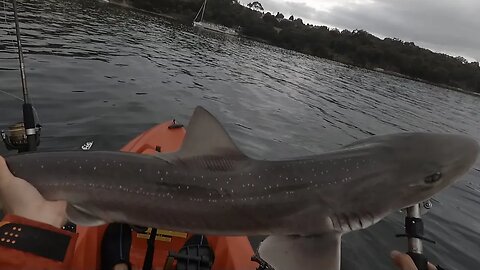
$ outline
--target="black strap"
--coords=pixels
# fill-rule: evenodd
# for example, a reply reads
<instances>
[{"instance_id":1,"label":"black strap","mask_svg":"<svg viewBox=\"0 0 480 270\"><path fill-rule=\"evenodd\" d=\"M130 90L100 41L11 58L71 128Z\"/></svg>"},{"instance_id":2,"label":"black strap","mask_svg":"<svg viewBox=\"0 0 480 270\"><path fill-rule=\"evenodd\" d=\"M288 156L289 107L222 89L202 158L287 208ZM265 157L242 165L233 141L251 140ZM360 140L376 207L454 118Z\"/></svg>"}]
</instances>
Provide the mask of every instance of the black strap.
<instances>
[{"instance_id":1,"label":"black strap","mask_svg":"<svg viewBox=\"0 0 480 270\"><path fill-rule=\"evenodd\" d=\"M111 223L105 231L102 242L101 247L101 270L109 270L113 269L115 265L122 264L126 264L130 270L131 269L130 258L129 256L131 247L132 239L131 229L129 225L117 223Z\"/></svg>"},{"instance_id":2,"label":"black strap","mask_svg":"<svg viewBox=\"0 0 480 270\"><path fill-rule=\"evenodd\" d=\"M155 244L156 237L157 233L157 229L156 228L152 228L151 230L149 239L147 241L147 249L146 253L142 270L152 270L153 260Z\"/></svg>"},{"instance_id":3,"label":"black strap","mask_svg":"<svg viewBox=\"0 0 480 270\"><path fill-rule=\"evenodd\" d=\"M71 236L52 231L18 223L7 223L0 227L0 245L9 248L16 249L20 251L27 252L42 257L56 261L62 262L65 258L70 242Z\"/></svg>"}]
</instances>

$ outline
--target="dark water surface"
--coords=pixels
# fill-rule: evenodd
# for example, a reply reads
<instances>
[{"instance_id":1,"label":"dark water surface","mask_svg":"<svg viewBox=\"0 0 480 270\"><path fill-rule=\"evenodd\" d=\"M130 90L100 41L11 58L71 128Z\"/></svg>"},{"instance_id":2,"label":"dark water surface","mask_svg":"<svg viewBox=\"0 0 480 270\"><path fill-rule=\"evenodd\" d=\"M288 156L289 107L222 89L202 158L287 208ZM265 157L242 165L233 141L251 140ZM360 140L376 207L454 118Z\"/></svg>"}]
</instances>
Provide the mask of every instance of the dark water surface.
<instances>
[{"instance_id":1,"label":"dark water surface","mask_svg":"<svg viewBox=\"0 0 480 270\"><path fill-rule=\"evenodd\" d=\"M480 139L480 117L479 98L420 83L347 66L239 38L217 37L194 33L190 28L169 23L159 18L97 2L67 0L21 1L20 9L29 88L44 127L41 150L78 149L86 141L93 140L96 150L117 150L136 135L155 124L174 118L186 124L195 106L203 105L218 117L243 150L253 157L272 158L320 153L371 135L405 131L426 131L464 133ZM430 258L453 269L480 269L480 166L478 162L476 168L458 183L435 197L433 209L425 217L427 235L437 241L437 245L426 245L426 251ZM343 269L393 269L388 256L390 249L406 249L406 241L393 238L395 234L403 231L403 214L397 213L367 230L346 235L343 240ZM7 4L7 13L0 2L0 90L19 95L20 84L14 45L11 5ZM21 118L20 102L0 92L0 128L15 122ZM0 153L7 153L2 145Z\"/></svg>"}]
</instances>

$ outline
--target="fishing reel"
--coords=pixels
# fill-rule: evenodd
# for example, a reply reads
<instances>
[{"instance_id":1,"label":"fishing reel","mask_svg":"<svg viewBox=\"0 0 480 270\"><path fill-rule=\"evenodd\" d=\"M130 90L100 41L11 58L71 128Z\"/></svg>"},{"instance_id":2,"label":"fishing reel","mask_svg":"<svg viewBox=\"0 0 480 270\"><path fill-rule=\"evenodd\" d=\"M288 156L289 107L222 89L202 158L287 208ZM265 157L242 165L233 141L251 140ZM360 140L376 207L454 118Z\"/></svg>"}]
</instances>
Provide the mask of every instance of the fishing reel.
<instances>
[{"instance_id":1,"label":"fishing reel","mask_svg":"<svg viewBox=\"0 0 480 270\"><path fill-rule=\"evenodd\" d=\"M41 125L37 124L34 129L35 132L29 132L29 130L26 131L24 123L20 122L13 125L9 126L7 131L3 130L1 132L1 136L3 141L5 145L8 150L16 150L20 153L21 152L25 152L30 151L31 145L29 144L28 137L29 133L34 133L34 143L37 147L40 143L40 139Z\"/></svg>"}]
</instances>

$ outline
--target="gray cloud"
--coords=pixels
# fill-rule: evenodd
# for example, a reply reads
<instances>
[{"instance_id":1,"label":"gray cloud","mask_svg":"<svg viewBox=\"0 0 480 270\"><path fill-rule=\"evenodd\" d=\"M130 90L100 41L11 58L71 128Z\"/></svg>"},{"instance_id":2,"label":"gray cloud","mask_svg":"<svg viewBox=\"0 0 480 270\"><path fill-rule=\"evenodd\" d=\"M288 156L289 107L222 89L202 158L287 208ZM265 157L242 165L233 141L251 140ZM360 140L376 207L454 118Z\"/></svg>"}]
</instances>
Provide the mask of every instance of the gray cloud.
<instances>
[{"instance_id":1,"label":"gray cloud","mask_svg":"<svg viewBox=\"0 0 480 270\"><path fill-rule=\"evenodd\" d=\"M261 2L266 10L279 11L288 16L292 14L314 24L322 24L343 29L362 29L382 37L396 37L406 41L414 41L417 45L456 56L461 55L471 60L480 61L480 1L474 0L376 0L366 1L361 3L357 1L338 5L327 11L318 10L304 3L292 2L277 0L262 0Z\"/></svg>"}]
</instances>

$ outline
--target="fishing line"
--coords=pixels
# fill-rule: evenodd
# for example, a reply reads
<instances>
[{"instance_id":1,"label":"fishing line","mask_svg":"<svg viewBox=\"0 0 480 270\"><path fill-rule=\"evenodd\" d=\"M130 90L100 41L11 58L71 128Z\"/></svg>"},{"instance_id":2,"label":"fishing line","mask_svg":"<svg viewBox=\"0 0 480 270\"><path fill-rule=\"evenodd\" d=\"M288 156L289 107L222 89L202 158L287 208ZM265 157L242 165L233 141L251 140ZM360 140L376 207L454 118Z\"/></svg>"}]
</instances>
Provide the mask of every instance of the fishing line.
<instances>
[{"instance_id":1,"label":"fishing line","mask_svg":"<svg viewBox=\"0 0 480 270\"><path fill-rule=\"evenodd\" d=\"M19 100L23 102L24 100L21 98L15 95L0 89L0 92L5 94L11 97Z\"/></svg>"},{"instance_id":2,"label":"fishing line","mask_svg":"<svg viewBox=\"0 0 480 270\"><path fill-rule=\"evenodd\" d=\"M15 95L0 89L0 93L2 93L13 98L18 100L24 102L24 99L21 98ZM38 123L41 123L37 110L35 107L36 106L32 106L35 116L35 119L36 117Z\"/></svg>"}]
</instances>

